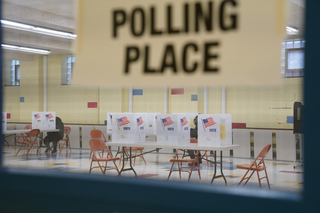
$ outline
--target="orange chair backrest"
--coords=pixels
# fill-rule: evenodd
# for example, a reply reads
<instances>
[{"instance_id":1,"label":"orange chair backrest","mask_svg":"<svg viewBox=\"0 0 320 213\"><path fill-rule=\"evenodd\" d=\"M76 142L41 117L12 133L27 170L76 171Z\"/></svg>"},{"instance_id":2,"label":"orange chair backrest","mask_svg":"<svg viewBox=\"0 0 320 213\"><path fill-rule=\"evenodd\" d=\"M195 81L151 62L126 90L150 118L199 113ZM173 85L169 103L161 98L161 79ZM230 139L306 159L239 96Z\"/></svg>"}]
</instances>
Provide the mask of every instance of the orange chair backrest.
<instances>
[{"instance_id":1,"label":"orange chair backrest","mask_svg":"<svg viewBox=\"0 0 320 213\"><path fill-rule=\"evenodd\" d=\"M271 148L271 146L273 145L269 144L265 146L261 151L258 156L259 157L263 158L266 157L267 154Z\"/></svg>"},{"instance_id":2,"label":"orange chair backrest","mask_svg":"<svg viewBox=\"0 0 320 213\"><path fill-rule=\"evenodd\" d=\"M98 130L93 130L90 132L91 138L104 138L106 142L106 139L102 131Z\"/></svg>"},{"instance_id":3,"label":"orange chair backrest","mask_svg":"<svg viewBox=\"0 0 320 213\"><path fill-rule=\"evenodd\" d=\"M89 144L92 151L97 150L106 149L106 147L103 140L99 138L92 138L91 140L90 138Z\"/></svg>"},{"instance_id":4,"label":"orange chair backrest","mask_svg":"<svg viewBox=\"0 0 320 213\"><path fill-rule=\"evenodd\" d=\"M194 138L190 138L190 143L198 143L198 139Z\"/></svg>"},{"instance_id":5,"label":"orange chair backrest","mask_svg":"<svg viewBox=\"0 0 320 213\"><path fill-rule=\"evenodd\" d=\"M24 128L25 129L32 129L32 125L31 124L27 124Z\"/></svg>"},{"instance_id":6,"label":"orange chair backrest","mask_svg":"<svg viewBox=\"0 0 320 213\"><path fill-rule=\"evenodd\" d=\"M27 137L37 137L39 135L40 131L39 129L33 129L29 131L27 135Z\"/></svg>"},{"instance_id":7,"label":"orange chair backrest","mask_svg":"<svg viewBox=\"0 0 320 213\"><path fill-rule=\"evenodd\" d=\"M64 127L64 133L67 135L69 135L71 131L71 127Z\"/></svg>"}]
</instances>

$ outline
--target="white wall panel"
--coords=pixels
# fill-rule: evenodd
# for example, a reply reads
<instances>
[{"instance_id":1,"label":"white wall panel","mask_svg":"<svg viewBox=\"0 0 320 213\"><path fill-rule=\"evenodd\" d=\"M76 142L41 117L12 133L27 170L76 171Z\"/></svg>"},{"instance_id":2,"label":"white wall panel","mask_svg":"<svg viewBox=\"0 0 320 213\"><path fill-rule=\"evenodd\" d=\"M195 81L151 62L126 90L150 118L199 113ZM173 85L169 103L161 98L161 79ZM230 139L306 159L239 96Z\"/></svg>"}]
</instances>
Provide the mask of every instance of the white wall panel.
<instances>
[{"instance_id":1,"label":"white wall panel","mask_svg":"<svg viewBox=\"0 0 320 213\"><path fill-rule=\"evenodd\" d=\"M259 130L255 129L254 132L254 157L256 158L263 148L268 144L272 144L272 130ZM272 148L271 148L267 155L265 159L272 159Z\"/></svg>"},{"instance_id":2,"label":"white wall panel","mask_svg":"<svg viewBox=\"0 0 320 213\"><path fill-rule=\"evenodd\" d=\"M234 149L233 152L233 157L251 158L250 147L250 129L233 129L233 144L236 145L240 145L240 147L238 149Z\"/></svg>"},{"instance_id":3,"label":"white wall panel","mask_svg":"<svg viewBox=\"0 0 320 213\"><path fill-rule=\"evenodd\" d=\"M276 152L277 160L284 160L291 161L295 161L296 155L295 135L292 130L277 130L276 133Z\"/></svg>"},{"instance_id":4,"label":"white wall panel","mask_svg":"<svg viewBox=\"0 0 320 213\"><path fill-rule=\"evenodd\" d=\"M71 127L71 131L69 136L71 147L72 148L80 148L80 136L79 125L64 125L67 126Z\"/></svg>"},{"instance_id":5,"label":"white wall panel","mask_svg":"<svg viewBox=\"0 0 320 213\"><path fill-rule=\"evenodd\" d=\"M82 125L82 148L86 149L90 149L89 142L89 141L91 138L90 133L92 129L93 131L93 125Z\"/></svg>"}]
</instances>

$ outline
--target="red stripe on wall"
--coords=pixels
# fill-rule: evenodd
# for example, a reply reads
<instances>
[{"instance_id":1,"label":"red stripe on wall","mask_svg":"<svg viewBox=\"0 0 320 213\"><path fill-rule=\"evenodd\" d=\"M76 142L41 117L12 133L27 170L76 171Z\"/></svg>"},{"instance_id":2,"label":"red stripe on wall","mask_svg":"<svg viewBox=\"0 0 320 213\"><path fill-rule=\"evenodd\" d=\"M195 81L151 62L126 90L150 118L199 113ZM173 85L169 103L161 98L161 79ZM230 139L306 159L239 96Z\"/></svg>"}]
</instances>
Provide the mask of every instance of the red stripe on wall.
<instances>
[{"instance_id":1,"label":"red stripe on wall","mask_svg":"<svg viewBox=\"0 0 320 213\"><path fill-rule=\"evenodd\" d=\"M232 128L246 128L246 123L232 123Z\"/></svg>"},{"instance_id":2,"label":"red stripe on wall","mask_svg":"<svg viewBox=\"0 0 320 213\"><path fill-rule=\"evenodd\" d=\"M171 91L171 95L177 95L184 94L184 89L182 88L172 88Z\"/></svg>"},{"instance_id":3,"label":"red stripe on wall","mask_svg":"<svg viewBox=\"0 0 320 213\"><path fill-rule=\"evenodd\" d=\"M88 108L97 108L97 102L88 102Z\"/></svg>"},{"instance_id":4,"label":"red stripe on wall","mask_svg":"<svg viewBox=\"0 0 320 213\"><path fill-rule=\"evenodd\" d=\"M7 113L7 119L11 119L11 113Z\"/></svg>"}]
</instances>

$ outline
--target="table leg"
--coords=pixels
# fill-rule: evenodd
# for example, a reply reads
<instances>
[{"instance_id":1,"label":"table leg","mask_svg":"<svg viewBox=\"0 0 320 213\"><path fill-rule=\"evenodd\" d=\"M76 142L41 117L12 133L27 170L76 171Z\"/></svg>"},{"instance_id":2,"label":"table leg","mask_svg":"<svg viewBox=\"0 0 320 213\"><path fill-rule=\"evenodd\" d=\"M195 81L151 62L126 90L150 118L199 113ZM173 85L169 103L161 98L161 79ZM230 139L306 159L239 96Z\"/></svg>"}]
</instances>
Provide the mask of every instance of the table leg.
<instances>
[{"instance_id":1,"label":"table leg","mask_svg":"<svg viewBox=\"0 0 320 213\"><path fill-rule=\"evenodd\" d=\"M120 171L118 176L121 176L121 174L123 171L127 171L132 170L134 173L136 178L137 176L137 175L133 167L132 166L132 150L130 146L130 148L129 157L128 155L130 168L124 168L125 156L124 158L125 154L125 147L122 147L123 154L122 155L122 167Z\"/></svg>"},{"instance_id":2,"label":"table leg","mask_svg":"<svg viewBox=\"0 0 320 213\"><path fill-rule=\"evenodd\" d=\"M220 151L220 162L217 162L216 157L216 151L214 151L214 173L213 177L211 181L211 184L214 180L214 179L218 178L223 177L224 181L225 181L225 185L227 185L227 181L223 173L222 164L222 151ZM221 175L216 175L216 170L217 164L220 164L220 171Z\"/></svg>"}]
</instances>

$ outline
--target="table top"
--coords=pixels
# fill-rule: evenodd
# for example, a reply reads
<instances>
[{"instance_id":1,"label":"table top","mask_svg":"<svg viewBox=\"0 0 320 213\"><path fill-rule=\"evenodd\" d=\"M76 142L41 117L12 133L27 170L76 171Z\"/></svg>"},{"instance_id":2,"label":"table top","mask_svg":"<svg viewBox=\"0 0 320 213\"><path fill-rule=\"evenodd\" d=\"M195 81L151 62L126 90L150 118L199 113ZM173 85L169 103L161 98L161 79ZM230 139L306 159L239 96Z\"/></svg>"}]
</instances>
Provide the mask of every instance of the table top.
<instances>
[{"instance_id":1,"label":"table top","mask_svg":"<svg viewBox=\"0 0 320 213\"><path fill-rule=\"evenodd\" d=\"M32 129L22 129L20 130L6 130L1 133L3 134L16 134L27 133ZM40 129L40 132L59 132L59 129Z\"/></svg>"},{"instance_id":2,"label":"table top","mask_svg":"<svg viewBox=\"0 0 320 213\"><path fill-rule=\"evenodd\" d=\"M210 150L208 151L215 150L220 151L227 150L231 150L236 149L240 147L240 145L220 145L220 146L208 144L209 145L202 145L197 143L179 144L162 143L158 142L149 141L145 142L139 142L135 143L123 142L107 142L106 146L115 146L134 147L154 148L165 148L180 149L199 150Z\"/></svg>"}]
</instances>

